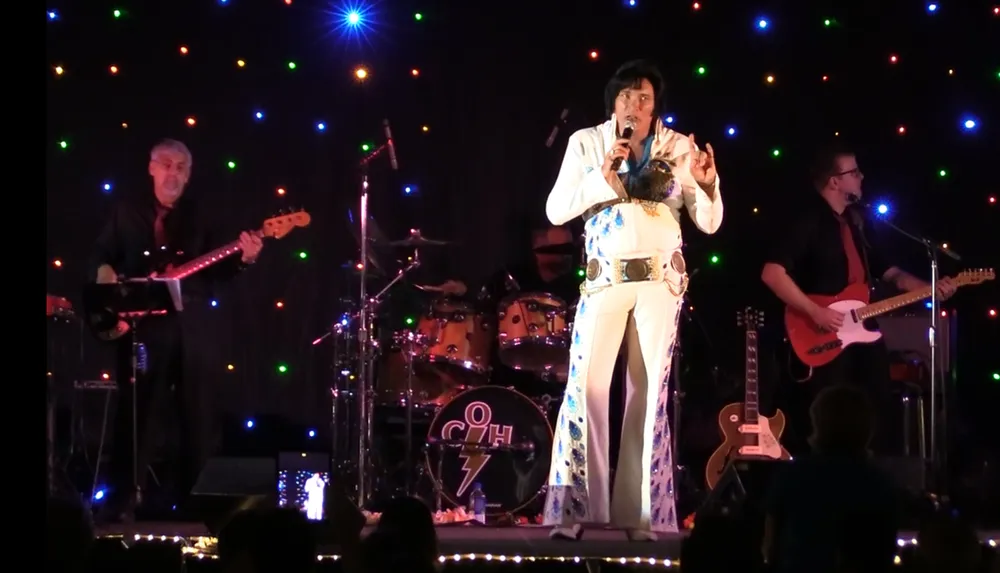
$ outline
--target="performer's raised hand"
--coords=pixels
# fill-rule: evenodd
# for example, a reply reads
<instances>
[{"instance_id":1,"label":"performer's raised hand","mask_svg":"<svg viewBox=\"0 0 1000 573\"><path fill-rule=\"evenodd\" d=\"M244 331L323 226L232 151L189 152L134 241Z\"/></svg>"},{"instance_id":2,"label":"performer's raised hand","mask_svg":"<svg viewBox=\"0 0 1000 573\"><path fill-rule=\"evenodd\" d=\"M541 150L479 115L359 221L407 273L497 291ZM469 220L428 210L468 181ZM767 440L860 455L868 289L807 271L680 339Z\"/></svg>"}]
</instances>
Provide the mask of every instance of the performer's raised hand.
<instances>
[{"instance_id":1,"label":"performer's raised hand","mask_svg":"<svg viewBox=\"0 0 1000 573\"><path fill-rule=\"evenodd\" d=\"M695 136L693 133L688 136L691 148L691 157L690 166L691 174L699 185L703 187L708 187L714 184L717 176L714 155L714 151L711 144L706 144L705 150L700 150L696 149Z\"/></svg>"}]
</instances>

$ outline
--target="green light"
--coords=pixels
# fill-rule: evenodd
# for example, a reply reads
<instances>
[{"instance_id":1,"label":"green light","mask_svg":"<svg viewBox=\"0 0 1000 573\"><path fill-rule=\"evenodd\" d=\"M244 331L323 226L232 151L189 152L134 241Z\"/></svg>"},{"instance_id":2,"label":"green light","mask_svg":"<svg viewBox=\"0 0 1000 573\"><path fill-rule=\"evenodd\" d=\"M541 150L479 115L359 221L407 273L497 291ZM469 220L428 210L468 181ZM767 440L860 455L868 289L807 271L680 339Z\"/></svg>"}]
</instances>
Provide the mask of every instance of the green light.
<instances>
[{"instance_id":1,"label":"green light","mask_svg":"<svg viewBox=\"0 0 1000 573\"><path fill-rule=\"evenodd\" d=\"M695 70L697 75L702 76L706 75L707 71L706 67L704 66L699 66Z\"/></svg>"},{"instance_id":2,"label":"green light","mask_svg":"<svg viewBox=\"0 0 1000 573\"><path fill-rule=\"evenodd\" d=\"M406 323L405 324L409 326L414 324L415 322L414 318L412 317L406 317L404 321Z\"/></svg>"},{"instance_id":3,"label":"green light","mask_svg":"<svg viewBox=\"0 0 1000 573\"><path fill-rule=\"evenodd\" d=\"M116 10L113 10L113 17L116 19L120 18L122 15L122 11L118 9L114 9Z\"/></svg>"},{"instance_id":4,"label":"green light","mask_svg":"<svg viewBox=\"0 0 1000 573\"><path fill-rule=\"evenodd\" d=\"M947 177L948 173L947 170L943 169L940 169L938 172L938 176L942 178Z\"/></svg>"},{"instance_id":5,"label":"green light","mask_svg":"<svg viewBox=\"0 0 1000 573\"><path fill-rule=\"evenodd\" d=\"M579 268L577 271L577 276L580 277L584 277L585 275L585 269L583 268Z\"/></svg>"},{"instance_id":6,"label":"green light","mask_svg":"<svg viewBox=\"0 0 1000 573\"><path fill-rule=\"evenodd\" d=\"M720 256L716 254L712 254L709 259L711 264L718 264L720 261Z\"/></svg>"},{"instance_id":7,"label":"green light","mask_svg":"<svg viewBox=\"0 0 1000 573\"><path fill-rule=\"evenodd\" d=\"M993 381L1000 381L1000 372L994 372L993 374L992 372L992 377Z\"/></svg>"},{"instance_id":8,"label":"green light","mask_svg":"<svg viewBox=\"0 0 1000 573\"><path fill-rule=\"evenodd\" d=\"M771 152L772 157L776 158L780 157L782 151L778 148L773 148Z\"/></svg>"},{"instance_id":9,"label":"green light","mask_svg":"<svg viewBox=\"0 0 1000 573\"><path fill-rule=\"evenodd\" d=\"M62 140L58 142L59 147L64 150L68 148L68 141L64 140Z\"/></svg>"},{"instance_id":10,"label":"green light","mask_svg":"<svg viewBox=\"0 0 1000 573\"><path fill-rule=\"evenodd\" d=\"M297 254L298 258L302 260L306 260L308 257L308 253L304 251L299 251Z\"/></svg>"},{"instance_id":11,"label":"green light","mask_svg":"<svg viewBox=\"0 0 1000 573\"><path fill-rule=\"evenodd\" d=\"M422 13L418 13L420 12L414 14L414 17L416 21L420 21L424 18L423 17Z\"/></svg>"},{"instance_id":12,"label":"green light","mask_svg":"<svg viewBox=\"0 0 1000 573\"><path fill-rule=\"evenodd\" d=\"M290 70L294 70L297 68L297 64L295 62L291 61L289 61L287 65Z\"/></svg>"},{"instance_id":13,"label":"green light","mask_svg":"<svg viewBox=\"0 0 1000 573\"><path fill-rule=\"evenodd\" d=\"M823 23L824 27L828 27L827 28L831 27L833 22L831 19L827 18L828 19L824 19Z\"/></svg>"},{"instance_id":14,"label":"green light","mask_svg":"<svg viewBox=\"0 0 1000 573\"><path fill-rule=\"evenodd\" d=\"M279 363L276 367L276 371L280 374L284 374L288 372L289 369L287 365L283 363Z\"/></svg>"},{"instance_id":15,"label":"green light","mask_svg":"<svg viewBox=\"0 0 1000 573\"><path fill-rule=\"evenodd\" d=\"M234 170L236 167L236 163L233 161L231 160L227 162L227 166L230 170Z\"/></svg>"}]
</instances>

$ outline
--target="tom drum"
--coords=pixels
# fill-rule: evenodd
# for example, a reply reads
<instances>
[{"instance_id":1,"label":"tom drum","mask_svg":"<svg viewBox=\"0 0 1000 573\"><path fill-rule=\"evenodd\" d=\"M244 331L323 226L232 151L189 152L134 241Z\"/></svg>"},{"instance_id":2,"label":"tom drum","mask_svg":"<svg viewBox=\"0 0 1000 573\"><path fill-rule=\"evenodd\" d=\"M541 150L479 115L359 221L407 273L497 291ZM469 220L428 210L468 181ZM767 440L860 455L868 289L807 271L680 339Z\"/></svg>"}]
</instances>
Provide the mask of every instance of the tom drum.
<instances>
[{"instance_id":1,"label":"tom drum","mask_svg":"<svg viewBox=\"0 0 1000 573\"><path fill-rule=\"evenodd\" d=\"M568 362L570 331L567 327L567 305L562 299L546 293L517 293L502 300L499 306L498 318L499 324L499 359L506 365L515 369L541 373L555 369Z\"/></svg>"},{"instance_id":2,"label":"tom drum","mask_svg":"<svg viewBox=\"0 0 1000 573\"><path fill-rule=\"evenodd\" d=\"M495 332L495 322L491 316L477 311L472 305L466 302L448 299L440 299L432 304L428 312L420 319L416 331L419 337L426 341L426 347L416 359L420 369L437 378L444 387L461 388L483 385L488 381L490 358Z\"/></svg>"}]
</instances>

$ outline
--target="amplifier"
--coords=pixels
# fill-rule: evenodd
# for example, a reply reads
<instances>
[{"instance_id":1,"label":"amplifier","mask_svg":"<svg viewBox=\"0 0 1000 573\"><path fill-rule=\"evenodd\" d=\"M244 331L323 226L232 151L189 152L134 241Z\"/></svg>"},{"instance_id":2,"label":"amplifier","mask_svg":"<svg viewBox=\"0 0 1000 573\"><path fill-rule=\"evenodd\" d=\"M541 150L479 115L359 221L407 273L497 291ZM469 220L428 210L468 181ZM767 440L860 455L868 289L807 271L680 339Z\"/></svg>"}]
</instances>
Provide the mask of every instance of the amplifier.
<instances>
[{"instance_id":1,"label":"amplifier","mask_svg":"<svg viewBox=\"0 0 1000 573\"><path fill-rule=\"evenodd\" d=\"M886 345L890 353L899 355L905 362L921 362L929 369L931 356L929 335L930 325L930 313L922 312L880 317L878 323ZM956 348L957 322L956 312L948 312L946 316L939 317L937 341L938 349L939 371L948 372L954 369L952 348Z\"/></svg>"}]
</instances>

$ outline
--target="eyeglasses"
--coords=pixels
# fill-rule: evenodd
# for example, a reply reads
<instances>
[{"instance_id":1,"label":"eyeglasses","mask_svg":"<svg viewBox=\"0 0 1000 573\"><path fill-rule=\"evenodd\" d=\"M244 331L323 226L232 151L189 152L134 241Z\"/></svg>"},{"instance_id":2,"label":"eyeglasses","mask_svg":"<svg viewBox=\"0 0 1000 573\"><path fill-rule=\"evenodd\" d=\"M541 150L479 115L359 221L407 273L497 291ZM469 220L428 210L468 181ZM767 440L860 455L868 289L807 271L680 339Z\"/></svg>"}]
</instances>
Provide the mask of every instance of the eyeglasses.
<instances>
[{"instance_id":1,"label":"eyeglasses","mask_svg":"<svg viewBox=\"0 0 1000 573\"><path fill-rule=\"evenodd\" d=\"M860 169L857 167L852 169L833 174L835 176L852 175L859 177L863 175Z\"/></svg>"}]
</instances>

